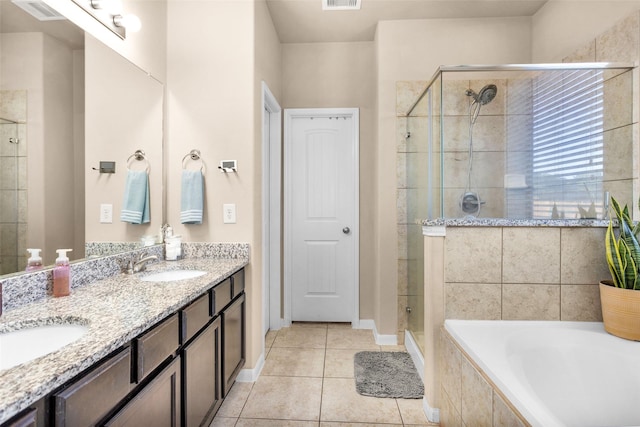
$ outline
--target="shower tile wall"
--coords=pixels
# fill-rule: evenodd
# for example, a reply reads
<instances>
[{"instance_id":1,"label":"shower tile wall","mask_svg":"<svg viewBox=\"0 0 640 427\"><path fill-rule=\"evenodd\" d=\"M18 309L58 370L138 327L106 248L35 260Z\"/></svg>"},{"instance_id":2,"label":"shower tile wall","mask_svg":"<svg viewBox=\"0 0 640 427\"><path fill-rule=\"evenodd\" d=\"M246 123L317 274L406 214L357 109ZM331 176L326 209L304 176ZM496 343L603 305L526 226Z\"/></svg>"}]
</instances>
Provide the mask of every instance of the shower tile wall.
<instances>
[{"instance_id":1,"label":"shower tile wall","mask_svg":"<svg viewBox=\"0 0 640 427\"><path fill-rule=\"evenodd\" d=\"M623 73L619 70L608 71L605 75L603 108L605 120L604 125L604 164L603 191L607 191L621 203L626 203L633 212L636 220L640 218L640 213L637 209L637 201L640 196L640 191L638 183L639 136L638 126L640 111L638 104L639 98L640 72L637 67L632 70ZM616 62L637 63L640 58L640 11L636 11L606 31L565 57L563 62ZM622 102L629 93L633 93L633 103Z\"/></svg>"},{"instance_id":2,"label":"shower tile wall","mask_svg":"<svg viewBox=\"0 0 640 427\"><path fill-rule=\"evenodd\" d=\"M23 269L26 263L27 201L27 177L26 124L0 124L0 274L10 273ZM0 117L20 122L26 122L27 95L25 91L14 91L2 90L0 94ZM12 137L14 143L9 142ZM15 144L16 138L19 143Z\"/></svg>"}]
</instances>

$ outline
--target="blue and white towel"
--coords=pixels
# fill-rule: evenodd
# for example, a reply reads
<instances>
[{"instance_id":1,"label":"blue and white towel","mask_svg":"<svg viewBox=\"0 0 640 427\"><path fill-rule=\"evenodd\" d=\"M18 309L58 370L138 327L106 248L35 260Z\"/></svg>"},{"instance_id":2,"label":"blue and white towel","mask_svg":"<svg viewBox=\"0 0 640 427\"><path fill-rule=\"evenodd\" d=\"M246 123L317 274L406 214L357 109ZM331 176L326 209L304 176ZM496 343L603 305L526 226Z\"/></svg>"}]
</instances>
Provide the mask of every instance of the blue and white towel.
<instances>
[{"instance_id":1,"label":"blue and white towel","mask_svg":"<svg viewBox=\"0 0 640 427\"><path fill-rule=\"evenodd\" d=\"M201 170L185 170L182 171L181 186L181 209L180 218L182 224L202 224L203 212L204 187L203 176Z\"/></svg>"},{"instance_id":2,"label":"blue and white towel","mask_svg":"<svg viewBox=\"0 0 640 427\"><path fill-rule=\"evenodd\" d=\"M127 174L123 201L121 213L121 221L133 224L139 224L148 223L150 219L149 184L148 175L146 171L129 170Z\"/></svg>"}]
</instances>

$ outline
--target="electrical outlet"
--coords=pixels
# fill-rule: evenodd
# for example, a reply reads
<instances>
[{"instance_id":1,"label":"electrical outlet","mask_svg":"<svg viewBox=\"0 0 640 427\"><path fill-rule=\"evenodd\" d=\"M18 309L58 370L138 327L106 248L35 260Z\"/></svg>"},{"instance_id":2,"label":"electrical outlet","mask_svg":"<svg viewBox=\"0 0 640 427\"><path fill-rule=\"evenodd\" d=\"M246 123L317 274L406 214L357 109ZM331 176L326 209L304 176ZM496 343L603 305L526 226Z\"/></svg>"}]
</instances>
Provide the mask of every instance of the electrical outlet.
<instances>
[{"instance_id":1,"label":"electrical outlet","mask_svg":"<svg viewBox=\"0 0 640 427\"><path fill-rule=\"evenodd\" d=\"M226 223L236 223L236 205L234 204L223 204L223 222Z\"/></svg>"},{"instance_id":2,"label":"electrical outlet","mask_svg":"<svg viewBox=\"0 0 640 427\"><path fill-rule=\"evenodd\" d=\"M100 207L100 223L112 223L113 221L113 205L111 204L101 204Z\"/></svg>"}]
</instances>

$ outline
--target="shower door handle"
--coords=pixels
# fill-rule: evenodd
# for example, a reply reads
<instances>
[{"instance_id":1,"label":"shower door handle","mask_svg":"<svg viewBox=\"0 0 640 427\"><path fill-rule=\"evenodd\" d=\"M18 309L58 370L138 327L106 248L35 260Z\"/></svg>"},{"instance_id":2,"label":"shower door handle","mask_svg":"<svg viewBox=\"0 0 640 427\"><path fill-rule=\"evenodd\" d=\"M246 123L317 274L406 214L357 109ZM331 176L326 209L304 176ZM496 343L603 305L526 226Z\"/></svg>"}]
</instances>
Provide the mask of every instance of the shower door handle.
<instances>
[{"instance_id":1,"label":"shower door handle","mask_svg":"<svg viewBox=\"0 0 640 427\"><path fill-rule=\"evenodd\" d=\"M346 234L350 234L350 230L351 231L349 227L344 227L342 230L343 233Z\"/></svg>"}]
</instances>

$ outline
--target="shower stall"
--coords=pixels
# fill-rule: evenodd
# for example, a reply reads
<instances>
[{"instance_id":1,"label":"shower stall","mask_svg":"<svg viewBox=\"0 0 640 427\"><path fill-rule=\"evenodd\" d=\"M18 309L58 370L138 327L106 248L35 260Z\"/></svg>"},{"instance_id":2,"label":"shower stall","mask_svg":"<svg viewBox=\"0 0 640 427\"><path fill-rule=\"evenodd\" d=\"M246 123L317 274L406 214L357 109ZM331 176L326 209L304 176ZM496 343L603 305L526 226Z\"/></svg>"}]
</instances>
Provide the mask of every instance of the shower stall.
<instances>
[{"instance_id":1,"label":"shower stall","mask_svg":"<svg viewBox=\"0 0 640 427\"><path fill-rule=\"evenodd\" d=\"M398 198L398 217L407 224L406 246L400 255L406 263L407 329L423 352L424 305L423 288L424 269L421 224L422 220L443 218L481 221L498 219L521 220L605 220L610 197L628 205L637 219L637 181L637 136L633 129L633 66L629 64L597 63L550 64L440 67L405 111L398 112L398 147L407 147L401 158L406 170L406 194Z\"/></svg>"},{"instance_id":2,"label":"shower stall","mask_svg":"<svg viewBox=\"0 0 640 427\"><path fill-rule=\"evenodd\" d=\"M0 274L11 273L25 269L26 261L27 223L27 209L26 204L27 180L26 175L27 160L26 137L26 91L0 91Z\"/></svg>"}]
</instances>

